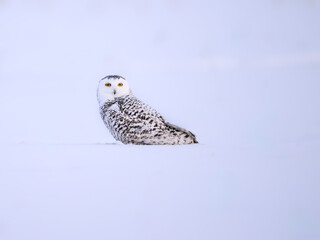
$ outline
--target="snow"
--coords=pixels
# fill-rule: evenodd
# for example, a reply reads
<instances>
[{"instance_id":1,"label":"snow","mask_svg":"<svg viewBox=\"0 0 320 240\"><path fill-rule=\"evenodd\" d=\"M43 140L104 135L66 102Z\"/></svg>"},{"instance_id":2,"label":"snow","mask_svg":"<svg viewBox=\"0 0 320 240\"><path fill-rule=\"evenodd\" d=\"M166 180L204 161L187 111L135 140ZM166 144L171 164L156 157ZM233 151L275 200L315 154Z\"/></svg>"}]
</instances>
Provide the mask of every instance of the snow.
<instances>
[{"instance_id":1,"label":"snow","mask_svg":"<svg viewBox=\"0 0 320 240\"><path fill-rule=\"evenodd\" d=\"M320 32L318 26L320 19L319 2L315 0L273 1L123 1L35 1L22 2L15 0L0 1L0 193L0 239L9 240L93 239L186 240L236 239L311 240L320 239L320 93ZM201 144L186 146L135 146L116 143L105 127L99 115L96 90L99 79L109 74L119 74L126 78L136 96L159 111L168 121L195 132Z\"/></svg>"}]
</instances>

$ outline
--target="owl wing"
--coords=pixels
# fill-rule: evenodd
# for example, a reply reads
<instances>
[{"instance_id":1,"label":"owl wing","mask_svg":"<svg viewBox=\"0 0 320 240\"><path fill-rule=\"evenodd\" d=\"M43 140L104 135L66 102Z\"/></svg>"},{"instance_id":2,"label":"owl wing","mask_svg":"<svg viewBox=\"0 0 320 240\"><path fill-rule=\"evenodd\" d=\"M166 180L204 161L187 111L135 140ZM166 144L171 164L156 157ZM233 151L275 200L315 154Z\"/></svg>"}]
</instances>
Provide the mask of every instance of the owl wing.
<instances>
[{"instance_id":1,"label":"owl wing","mask_svg":"<svg viewBox=\"0 0 320 240\"><path fill-rule=\"evenodd\" d=\"M136 119L136 120L141 122L145 127L155 127L153 126L159 127L159 125L165 125L166 121L164 119L158 112L148 105L139 100L133 96L131 95L132 96L127 96L123 98L119 98L118 101L119 111L125 116L131 119L132 118Z\"/></svg>"},{"instance_id":2,"label":"owl wing","mask_svg":"<svg viewBox=\"0 0 320 240\"><path fill-rule=\"evenodd\" d=\"M116 121L122 122L127 125L128 125L131 123L141 123L141 120L139 119L124 113L122 110L118 101L114 100L115 101L110 101L106 102L102 108L100 110L101 115L103 119L104 119L107 115L108 119L112 119L112 121Z\"/></svg>"},{"instance_id":3,"label":"owl wing","mask_svg":"<svg viewBox=\"0 0 320 240\"><path fill-rule=\"evenodd\" d=\"M130 97L123 99L119 101L119 107L123 113L128 113L128 117L134 116L136 120L138 120L147 128L154 129L155 127L159 129L165 129L171 132L178 132L183 133L187 135L197 143L196 136L191 132L185 129L175 125L168 122L154 109L131 95ZM132 111L128 111L129 108Z\"/></svg>"},{"instance_id":4,"label":"owl wing","mask_svg":"<svg viewBox=\"0 0 320 240\"><path fill-rule=\"evenodd\" d=\"M193 139L195 143L199 143L198 142L196 139L196 138L195 134L194 134L191 132L183 128L177 126L168 122L166 122L166 126L167 126L171 129L172 129L185 133L191 138Z\"/></svg>"}]
</instances>

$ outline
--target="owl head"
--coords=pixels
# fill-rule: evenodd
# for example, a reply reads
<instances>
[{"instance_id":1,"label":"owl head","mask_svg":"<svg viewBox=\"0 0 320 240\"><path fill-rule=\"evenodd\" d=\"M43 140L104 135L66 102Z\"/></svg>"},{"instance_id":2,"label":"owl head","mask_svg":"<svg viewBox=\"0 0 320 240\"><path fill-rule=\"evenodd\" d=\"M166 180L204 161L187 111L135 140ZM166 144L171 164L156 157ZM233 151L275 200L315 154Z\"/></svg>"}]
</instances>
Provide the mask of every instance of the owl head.
<instances>
[{"instance_id":1,"label":"owl head","mask_svg":"<svg viewBox=\"0 0 320 240\"><path fill-rule=\"evenodd\" d=\"M98 88L98 99L100 104L104 104L107 100L114 100L115 98L131 94L131 91L129 86L127 82L123 77L116 75L108 75L100 80Z\"/></svg>"}]
</instances>

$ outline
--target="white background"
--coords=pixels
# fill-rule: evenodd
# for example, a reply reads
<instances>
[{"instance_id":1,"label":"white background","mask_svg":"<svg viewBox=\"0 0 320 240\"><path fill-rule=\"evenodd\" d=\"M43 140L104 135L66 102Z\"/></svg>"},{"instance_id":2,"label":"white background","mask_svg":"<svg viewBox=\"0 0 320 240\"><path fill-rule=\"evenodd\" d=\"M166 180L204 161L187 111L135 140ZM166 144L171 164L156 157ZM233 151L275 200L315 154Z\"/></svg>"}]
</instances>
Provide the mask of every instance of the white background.
<instances>
[{"instance_id":1,"label":"white background","mask_svg":"<svg viewBox=\"0 0 320 240\"><path fill-rule=\"evenodd\" d=\"M120 1L84 0L80 1L0 0L0 217L0 239L78 239L136 239L140 240L213 239L288 239L315 240L320 238L320 109L320 2L316 0L206 1L184 1L174 0L152 1ZM100 119L96 97L96 89L99 79L110 74L119 74L126 78L136 96L159 111L168 121L188 129L196 134L200 144L191 146L128 146L116 144Z\"/></svg>"}]
</instances>

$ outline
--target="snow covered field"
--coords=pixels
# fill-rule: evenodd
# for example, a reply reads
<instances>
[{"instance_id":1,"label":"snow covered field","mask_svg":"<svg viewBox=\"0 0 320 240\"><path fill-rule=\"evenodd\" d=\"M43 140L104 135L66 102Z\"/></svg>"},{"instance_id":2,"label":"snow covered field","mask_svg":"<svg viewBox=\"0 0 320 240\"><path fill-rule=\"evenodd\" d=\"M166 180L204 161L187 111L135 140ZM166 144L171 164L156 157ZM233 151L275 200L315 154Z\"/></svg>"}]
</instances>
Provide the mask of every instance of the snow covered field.
<instances>
[{"instance_id":1,"label":"snow covered field","mask_svg":"<svg viewBox=\"0 0 320 240\"><path fill-rule=\"evenodd\" d=\"M49 240L53 239L102 240L210 240L214 239L239 240L320 240L320 5L318 0L210 1L124 1L76 1L0 0L0 236L0 240ZM109 74L120 74L127 78L136 96L156 109L169 121L195 132L201 144L186 146L136 146L116 144L100 119L96 97L97 80Z\"/></svg>"}]
</instances>

